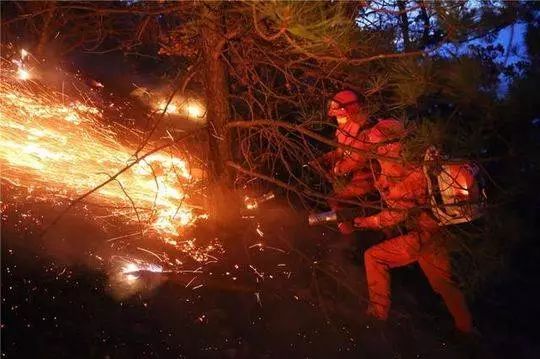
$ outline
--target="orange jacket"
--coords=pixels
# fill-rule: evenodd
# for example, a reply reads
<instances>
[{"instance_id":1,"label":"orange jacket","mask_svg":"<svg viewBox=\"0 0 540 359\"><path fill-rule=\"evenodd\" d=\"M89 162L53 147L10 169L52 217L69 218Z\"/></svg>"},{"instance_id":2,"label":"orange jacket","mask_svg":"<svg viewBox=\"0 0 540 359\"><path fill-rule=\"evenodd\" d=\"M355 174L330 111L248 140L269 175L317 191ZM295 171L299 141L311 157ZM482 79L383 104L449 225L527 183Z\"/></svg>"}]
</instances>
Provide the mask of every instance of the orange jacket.
<instances>
[{"instance_id":1,"label":"orange jacket","mask_svg":"<svg viewBox=\"0 0 540 359\"><path fill-rule=\"evenodd\" d=\"M372 216L355 218L354 222L357 227L373 229L380 229L397 225L402 222L410 216L413 209L425 208L428 203L428 195L426 179L421 167L418 167L411 170L402 178L396 178L388 179L382 172L376 183L376 186L380 193L382 198L387 206L378 213ZM438 227L437 222L429 216L424 209L418 217L420 229L424 231L435 231Z\"/></svg>"},{"instance_id":2,"label":"orange jacket","mask_svg":"<svg viewBox=\"0 0 540 359\"><path fill-rule=\"evenodd\" d=\"M404 135L404 128L401 122L394 119L381 119L372 127L357 131L356 136L352 136L346 137L341 135L342 140L340 142L340 134L337 133L338 142L354 148L356 150L348 150L344 149L342 158L335 164L335 173L341 175L349 173L366 166L369 160L375 156L378 143L382 143L395 138L396 131L401 131L400 135ZM347 124L351 122L350 120Z\"/></svg>"},{"instance_id":3,"label":"orange jacket","mask_svg":"<svg viewBox=\"0 0 540 359\"><path fill-rule=\"evenodd\" d=\"M402 129L401 137L405 134L402 124L396 120L383 120L371 129L367 141L370 145L370 151L380 164L380 174L374 185L379 191L387 207L382 209L380 213L367 217L357 217L354 221L356 226L365 228L378 229L393 226L402 222L412 214L410 210L425 208L419 211L420 215L416 216L421 230L428 231L433 231L438 228L438 224L428 213L425 209L429 203L429 195L426 177L421 166L415 166L403 162L401 152L402 148L398 130Z\"/></svg>"}]
</instances>

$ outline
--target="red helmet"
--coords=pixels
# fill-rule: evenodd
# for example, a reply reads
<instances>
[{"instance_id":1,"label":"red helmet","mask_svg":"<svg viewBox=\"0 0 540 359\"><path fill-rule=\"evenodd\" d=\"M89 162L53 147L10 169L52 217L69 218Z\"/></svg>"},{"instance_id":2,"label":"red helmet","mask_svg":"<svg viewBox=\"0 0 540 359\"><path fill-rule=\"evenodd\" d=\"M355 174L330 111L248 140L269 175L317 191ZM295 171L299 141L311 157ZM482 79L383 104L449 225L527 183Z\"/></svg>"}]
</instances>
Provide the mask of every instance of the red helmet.
<instances>
[{"instance_id":1,"label":"red helmet","mask_svg":"<svg viewBox=\"0 0 540 359\"><path fill-rule=\"evenodd\" d=\"M348 90L344 90L335 94L332 99L329 103L328 110L328 116L343 117L359 112L360 108L360 105L358 97L354 91Z\"/></svg>"}]
</instances>

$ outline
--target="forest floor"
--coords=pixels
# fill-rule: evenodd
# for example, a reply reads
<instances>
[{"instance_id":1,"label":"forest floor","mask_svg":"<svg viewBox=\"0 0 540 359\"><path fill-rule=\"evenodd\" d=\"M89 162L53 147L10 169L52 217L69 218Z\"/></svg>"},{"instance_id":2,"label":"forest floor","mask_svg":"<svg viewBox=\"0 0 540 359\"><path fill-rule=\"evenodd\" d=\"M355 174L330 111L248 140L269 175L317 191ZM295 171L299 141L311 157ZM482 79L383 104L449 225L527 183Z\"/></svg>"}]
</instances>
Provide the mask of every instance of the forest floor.
<instances>
[{"instance_id":1,"label":"forest floor","mask_svg":"<svg viewBox=\"0 0 540 359\"><path fill-rule=\"evenodd\" d=\"M366 293L362 252L382 238L378 233L362 232L345 239L329 228L308 228L303 214L292 211L283 205L265 209L254 219L245 220L234 228L216 233L208 228L198 228L198 237L217 237L224 245L225 251L216 262L205 265L197 276L189 273L149 274L139 278L140 290L128 293L116 288L107 265L97 265L95 258L110 256L113 250L104 233L93 222L91 216L69 215L42 239L35 228L21 225L21 215L28 212L21 206L5 208L2 214L2 357L11 358L353 358L540 358L540 348L532 316L539 313L533 296L521 288L519 272L513 276L518 282L499 281L469 300L481 336L472 341L454 334L451 320L440 298L433 293L418 267L413 265L392 271L393 303L389 321L383 326L374 325L365 319ZM149 244L140 242L121 249L126 250ZM33 208L40 213L45 209Z\"/></svg>"}]
</instances>

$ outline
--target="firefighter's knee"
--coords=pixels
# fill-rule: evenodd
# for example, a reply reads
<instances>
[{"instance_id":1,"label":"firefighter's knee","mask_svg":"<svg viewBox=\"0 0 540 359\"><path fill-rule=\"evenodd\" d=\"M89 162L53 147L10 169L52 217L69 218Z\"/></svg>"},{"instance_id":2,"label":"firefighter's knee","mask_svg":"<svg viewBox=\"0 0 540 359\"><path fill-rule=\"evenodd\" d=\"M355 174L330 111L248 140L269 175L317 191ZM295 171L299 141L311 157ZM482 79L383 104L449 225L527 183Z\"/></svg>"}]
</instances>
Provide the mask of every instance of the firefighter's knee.
<instances>
[{"instance_id":1,"label":"firefighter's knee","mask_svg":"<svg viewBox=\"0 0 540 359\"><path fill-rule=\"evenodd\" d=\"M432 275L429 279L430 284L434 292L435 292L440 295L444 296L446 292L448 292L451 288L455 286L455 285L452 281L448 279L443 276L438 276L434 279Z\"/></svg>"},{"instance_id":2,"label":"firefighter's knee","mask_svg":"<svg viewBox=\"0 0 540 359\"><path fill-rule=\"evenodd\" d=\"M364 261L366 265L370 265L376 263L377 251L376 247L369 247L364 253Z\"/></svg>"},{"instance_id":3,"label":"firefighter's knee","mask_svg":"<svg viewBox=\"0 0 540 359\"><path fill-rule=\"evenodd\" d=\"M445 289L445 285L442 280L438 279L436 280L431 280L430 283L431 286L433 291L438 294L441 295L444 293Z\"/></svg>"}]
</instances>

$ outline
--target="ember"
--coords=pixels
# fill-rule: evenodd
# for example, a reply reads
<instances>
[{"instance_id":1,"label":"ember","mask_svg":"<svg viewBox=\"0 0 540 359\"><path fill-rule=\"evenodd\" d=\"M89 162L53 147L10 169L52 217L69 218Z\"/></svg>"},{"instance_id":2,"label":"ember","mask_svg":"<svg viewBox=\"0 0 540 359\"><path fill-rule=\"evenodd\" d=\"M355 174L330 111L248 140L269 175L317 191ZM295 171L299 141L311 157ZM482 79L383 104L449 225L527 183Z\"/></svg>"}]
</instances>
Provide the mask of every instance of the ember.
<instances>
[{"instance_id":1,"label":"ember","mask_svg":"<svg viewBox=\"0 0 540 359\"><path fill-rule=\"evenodd\" d=\"M163 269L161 266L149 263L145 263L140 261L132 261L134 262L129 262L125 264L122 268L122 273L125 277L125 280L130 284L135 282L139 277L138 275L142 272L162 273Z\"/></svg>"},{"instance_id":2,"label":"ember","mask_svg":"<svg viewBox=\"0 0 540 359\"><path fill-rule=\"evenodd\" d=\"M17 65L18 70L17 71L17 78L20 80L25 81L30 79L31 77L30 71L26 68L25 60L27 59L29 54L27 50L23 49L22 49L20 53L20 58L19 60L13 59L12 62Z\"/></svg>"},{"instance_id":3,"label":"ember","mask_svg":"<svg viewBox=\"0 0 540 359\"><path fill-rule=\"evenodd\" d=\"M113 125L104 125L101 111L92 105L69 99L65 95L52 91L43 85L32 81L17 81L23 68L19 66L17 70L2 70L0 89L0 104L1 108L0 139L3 145L0 149L0 162L3 166L2 179L16 186L25 188L40 200L57 202L74 199L104 182L126 167L132 166L93 194L91 200L109 208L112 215L141 226L144 232L155 232L167 243L188 254L197 261L206 261L210 252L216 249L216 245L205 248L196 247L194 240L178 241L178 236L183 234L184 228L191 225L199 218L205 218L205 213L194 213L189 203L190 198L186 190L196 185L187 162L171 153L159 152L150 154L138 162L134 156L137 146L133 140L138 134ZM123 142L118 135L122 131L132 138L130 143Z\"/></svg>"}]
</instances>

